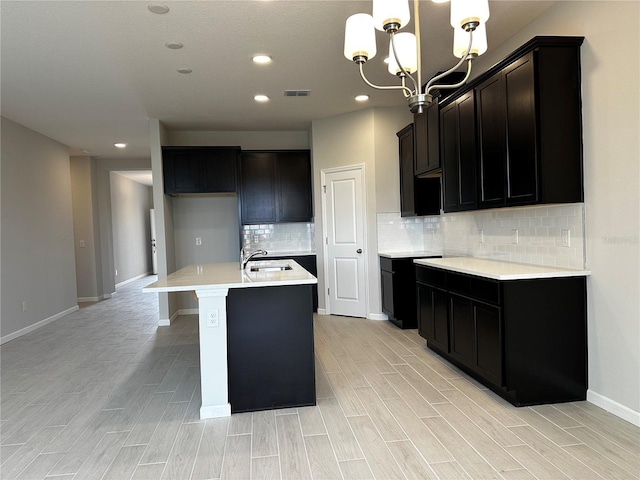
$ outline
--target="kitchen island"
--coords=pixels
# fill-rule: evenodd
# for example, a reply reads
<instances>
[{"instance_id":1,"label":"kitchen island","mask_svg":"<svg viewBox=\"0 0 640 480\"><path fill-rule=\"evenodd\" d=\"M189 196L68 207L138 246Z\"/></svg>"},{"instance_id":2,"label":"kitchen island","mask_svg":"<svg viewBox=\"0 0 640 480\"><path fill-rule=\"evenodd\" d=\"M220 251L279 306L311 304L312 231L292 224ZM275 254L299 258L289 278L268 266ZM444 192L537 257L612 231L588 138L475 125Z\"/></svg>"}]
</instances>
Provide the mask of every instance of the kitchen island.
<instances>
[{"instance_id":1,"label":"kitchen island","mask_svg":"<svg viewBox=\"0 0 640 480\"><path fill-rule=\"evenodd\" d=\"M202 404L199 416L204 419L225 416L238 412L311 405L315 404L315 384L313 338L312 288L318 280L292 259L249 262L246 269L241 270L238 263L225 263L187 266L145 287L142 291L152 293L194 291L199 303L199 334Z\"/></svg>"}]
</instances>

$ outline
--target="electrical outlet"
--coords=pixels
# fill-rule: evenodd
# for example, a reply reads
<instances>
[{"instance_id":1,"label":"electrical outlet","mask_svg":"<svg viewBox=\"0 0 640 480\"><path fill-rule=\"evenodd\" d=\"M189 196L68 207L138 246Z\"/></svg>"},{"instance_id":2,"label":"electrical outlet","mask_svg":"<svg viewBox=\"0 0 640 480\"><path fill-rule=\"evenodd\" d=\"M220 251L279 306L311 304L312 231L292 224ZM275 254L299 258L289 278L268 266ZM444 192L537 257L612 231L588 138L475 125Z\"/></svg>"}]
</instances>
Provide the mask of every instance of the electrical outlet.
<instances>
[{"instance_id":1,"label":"electrical outlet","mask_svg":"<svg viewBox=\"0 0 640 480\"><path fill-rule=\"evenodd\" d=\"M219 310L217 309L212 309L207 311L207 327L210 328L218 327L219 325Z\"/></svg>"},{"instance_id":2,"label":"electrical outlet","mask_svg":"<svg viewBox=\"0 0 640 480\"><path fill-rule=\"evenodd\" d=\"M484 234L483 230L479 230L478 232L479 236L479 243L482 244L484 243Z\"/></svg>"},{"instance_id":3,"label":"electrical outlet","mask_svg":"<svg viewBox=\"0 0 640 480\"><path fill-rule=\"evenodd\" d=\"M196 237L195 242L196 246L200 246L202 245L202 241L201 237Z\"/></svg>"},{"instance_id":4,"label":"electrical outlet","mask_svg":"<svg viewBox=\"0 0 640 480\"><path fill-rule=\"evenodd\" d=\"M291 242L292 238L290 234L287 234L286 237L286 242Z\"/></svg>"},{"instance_id":5,"label":"electrical outlet","mask_svg":"<svg viewBox=\"0 0 640 480\"><path fill-rule=\"evenodd\" d=\"M79 243L79 247L81 248L85 248L85 240L80 240Z\"/></svg>"},{"instance_id":6,"label":"electrical outlet","mask_svg":"<svg viewBox=\"0 0 640 480\"><path fill-rule=\"evenodd\" d=\"M22 304L22 312L26 312L27 310L27 301L23 301Z\"/></svg>"},{"instance_id":7,"label":"electrical outlet","mask_svg":"<svg viewBox=\"0 0 640 480\"><path fill-rule=\"evenodd\" d=\"M562 247L570 247L570 229L562 229L561 232L561 243Z\"/></svg>"},{"instance_id":8,"label":"electrical outlet","mask_svg":"<svg viewBox=\"0 0 640 480\"><path fill-rule=\"evenodd\" d=\"M513 229L511 230L512 234L512 244L518 244L519 242L519 233L518 229Z\"/></svg>"}]
</instances>

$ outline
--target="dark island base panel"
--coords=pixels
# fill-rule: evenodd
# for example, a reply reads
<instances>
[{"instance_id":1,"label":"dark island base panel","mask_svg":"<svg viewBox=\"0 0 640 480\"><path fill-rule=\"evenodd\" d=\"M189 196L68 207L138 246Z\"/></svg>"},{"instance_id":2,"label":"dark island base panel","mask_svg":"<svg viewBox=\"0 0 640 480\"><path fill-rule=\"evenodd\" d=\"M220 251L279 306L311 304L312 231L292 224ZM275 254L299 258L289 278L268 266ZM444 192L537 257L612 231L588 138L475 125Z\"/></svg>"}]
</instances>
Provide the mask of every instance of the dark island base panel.
<instances>
[{"instance_id":1,"label":"dark island base panel","mask_svg":"<svg viewBox=\"0 0 640 480\"><path fill-rule=\"evenodd\" d=\"M313 330L312 285L293 286L261 287L228 290L227 306L229 397L232 413L316 405Z\"/></svg>"}]
</instances>

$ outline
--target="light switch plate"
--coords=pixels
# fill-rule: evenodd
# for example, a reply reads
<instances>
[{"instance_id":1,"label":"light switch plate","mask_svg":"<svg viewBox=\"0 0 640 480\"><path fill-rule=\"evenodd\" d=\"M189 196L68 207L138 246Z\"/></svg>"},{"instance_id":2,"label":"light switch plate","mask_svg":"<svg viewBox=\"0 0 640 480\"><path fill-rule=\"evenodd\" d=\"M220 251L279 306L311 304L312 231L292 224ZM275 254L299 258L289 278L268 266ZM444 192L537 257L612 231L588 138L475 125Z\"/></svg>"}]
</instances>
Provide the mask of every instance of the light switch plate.
<instances>
[{"instance_id":1,"label":"light switch plate","mask_svg":"<svg viewBox=\"0 0 640 480\"><path fill-rule=\"evenodd\" d=\"M561 232L561 243L562 247L570 247L570 229L562 229Z\"/></svg>"}]
</instances>

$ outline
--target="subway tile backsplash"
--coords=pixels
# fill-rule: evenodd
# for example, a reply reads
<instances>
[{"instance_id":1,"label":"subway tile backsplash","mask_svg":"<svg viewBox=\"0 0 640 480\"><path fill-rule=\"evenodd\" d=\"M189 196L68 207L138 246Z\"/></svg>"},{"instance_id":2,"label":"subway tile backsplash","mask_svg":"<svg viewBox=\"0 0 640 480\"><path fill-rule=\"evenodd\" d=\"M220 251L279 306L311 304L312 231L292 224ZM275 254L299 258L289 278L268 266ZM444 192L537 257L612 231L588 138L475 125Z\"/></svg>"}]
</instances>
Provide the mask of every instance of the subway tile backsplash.
<instances>
[{"instance_id":1,"label":"subway tile backsplash","mask_svg":"<svg viewBox=\"0 0 640 480\"><path fill-rule=\"evenodd\" d=\"M247 250L263 249L271 253L315 252L315 227L314 223L288 223L284 224L243 225L243 247Z\"/></svg>"},{"instance_id":2,"label":"subway tile backsplash","mask_svg":"<svg viewBox=\"0 0 640 480\"><path fill-rule=\"evenodd\" d=\"M420 250L441 251L444 256L470 256L533 264L581 269L585 267L584 234L584 204L571 204L505 208L472 212L450 213L432 217L401 218L399 213L378 213L378 239L379 251L403 251Z\"/></svg>"}]
</instances>

